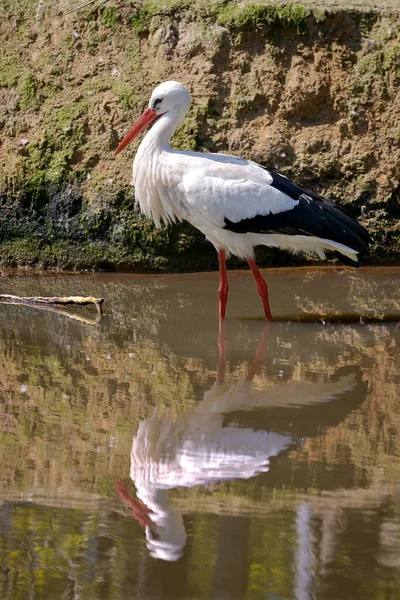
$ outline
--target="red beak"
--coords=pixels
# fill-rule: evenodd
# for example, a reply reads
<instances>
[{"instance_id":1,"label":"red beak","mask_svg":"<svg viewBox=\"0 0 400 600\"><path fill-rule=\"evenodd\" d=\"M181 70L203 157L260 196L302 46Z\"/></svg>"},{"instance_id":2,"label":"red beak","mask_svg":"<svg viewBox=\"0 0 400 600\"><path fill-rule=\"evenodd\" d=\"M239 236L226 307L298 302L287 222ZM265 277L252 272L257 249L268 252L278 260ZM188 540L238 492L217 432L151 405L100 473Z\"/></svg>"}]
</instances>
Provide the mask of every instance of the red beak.
<instances>
[{"instance_id":1,"label":"red beak","mask_svg":"<svg viewBox=\"0 0 400 600\"><path fill-rule=\"evenodd\" d=\"M153 109L147 108L140 117L128 133L123 139L115 151L114 156L118 154L136 137L151 123L155 120L160 116Z\"/></svg>"}]
</instances>

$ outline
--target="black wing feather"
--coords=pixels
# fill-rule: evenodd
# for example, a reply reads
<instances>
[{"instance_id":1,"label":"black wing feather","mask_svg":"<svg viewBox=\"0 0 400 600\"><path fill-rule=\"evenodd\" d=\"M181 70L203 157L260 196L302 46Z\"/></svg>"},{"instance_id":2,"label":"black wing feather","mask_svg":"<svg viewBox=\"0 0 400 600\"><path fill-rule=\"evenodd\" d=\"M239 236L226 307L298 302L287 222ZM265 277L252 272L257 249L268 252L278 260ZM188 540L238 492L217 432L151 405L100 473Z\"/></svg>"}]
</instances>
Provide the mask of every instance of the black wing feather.
<instances>
[{"instance_id":1,"label":"black wing feather","mask_svg":"<svg viewBox=\"0 0 400 600\"><path fill-rule=\"evenodd\" d=\"M305 235L328 239L347 246L353 249L359 253L359 259L369 254L370 237L366 229L342 206L325 199L313 191L304 188L292 182L277 172L268 171L273 179L271 185L291 198L300 202L292 209L275 214L261 215L235 222L226 219L224 228L237 233L277 233L289 235ZM335 253L342 261L354 265L353 261L348 260L339 253Z\"/></svg>"}]
</instances>

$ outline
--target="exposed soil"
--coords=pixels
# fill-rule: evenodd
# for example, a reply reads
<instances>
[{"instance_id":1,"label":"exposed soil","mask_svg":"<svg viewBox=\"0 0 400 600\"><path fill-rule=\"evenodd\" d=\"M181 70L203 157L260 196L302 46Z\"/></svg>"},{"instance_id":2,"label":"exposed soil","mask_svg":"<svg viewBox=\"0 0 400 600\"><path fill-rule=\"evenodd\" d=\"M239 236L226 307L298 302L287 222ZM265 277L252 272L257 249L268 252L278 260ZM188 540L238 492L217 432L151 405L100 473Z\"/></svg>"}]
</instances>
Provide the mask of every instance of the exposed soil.
<instances>
[{"instance_id":1,"label":"exposed soil","mask_svg":"<svg viewBox=\"0 0 400 600\"><path fill-rule=\"evenodd\" d=\"M0 60L0 261L4 264L34 264L51 267L177 270L214 267L214 250L187 224L158 232L134 210L134 193L128 182L135 145L114 160L111 155L119 140L145 106L154 86L163 80L176 79L187 85L193 96L192 110L172 141L175 147L238 154L269 166L328 197L345 202L375 237L371 262L396 262L400 244L400 10L398 2L323 2L308 2L306 8L294 3L265 5L201 0L124 3L109 1L95 11L96 3L71 14L64 13L78 4L47 0L41 7L36 21L37 5L9 0L0 9L0 34L3 50ZM285 254L267 251L261 256L265 263L294 260Z\"/></svg>"}]
</instances>

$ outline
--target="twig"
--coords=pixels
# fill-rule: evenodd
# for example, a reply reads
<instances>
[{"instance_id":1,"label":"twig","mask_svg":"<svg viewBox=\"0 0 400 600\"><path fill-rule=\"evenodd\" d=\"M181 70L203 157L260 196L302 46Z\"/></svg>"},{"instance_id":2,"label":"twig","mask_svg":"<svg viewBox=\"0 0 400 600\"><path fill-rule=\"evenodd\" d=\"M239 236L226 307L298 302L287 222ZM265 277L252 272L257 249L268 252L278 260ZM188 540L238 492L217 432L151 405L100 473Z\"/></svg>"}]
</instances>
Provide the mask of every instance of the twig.
<instances>
[{"instance_id":1,"label":"twig","mask_svg":"<svg viewBox=\"0 0 400 600\"><path fill-rule=\"evenodd\" d=\"M76 296L62 297L24 297L12 295L0 294L0 301L31 304L52 304L67 305L74 304L83 305L94 304L98 312L102 315L102 306L104 299L100 298Z\"/></svg>"},{"instance_id":2,"label":"twig","mask_svg":"<svg viewBox=\"0 0 400 600\"><path fill-rule=\"evenodd\" d=\"M71 319L90 325L98 325L102 320L103 316L103 312L98 312L95 319L90 319L81 315L76 314L64 309L57 309L50 306L25 303L21 302L13 301L7 301L1 300L0 303L3 304L18 306L22 305L29 306L35 310L39 310L56 313L56 314L65 316Z\"/></svg>"}]
</instances>

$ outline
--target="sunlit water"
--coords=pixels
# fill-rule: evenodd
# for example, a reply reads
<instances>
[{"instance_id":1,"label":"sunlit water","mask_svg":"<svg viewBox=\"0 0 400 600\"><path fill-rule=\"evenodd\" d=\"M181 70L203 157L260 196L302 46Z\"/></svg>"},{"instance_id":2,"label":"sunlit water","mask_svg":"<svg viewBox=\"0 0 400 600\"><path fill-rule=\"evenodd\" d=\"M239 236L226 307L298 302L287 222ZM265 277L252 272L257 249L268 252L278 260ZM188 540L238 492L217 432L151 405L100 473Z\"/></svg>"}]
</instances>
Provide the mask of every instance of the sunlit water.
<instances>
[{"instance_id":1,"label":"sunlit water","mask_svg":"<svg viewBox=\"0 0 400 600\"><path fill-rule=\"evenodd\" d=\"M143 276L106 274L4 276L0 282L0 293L23 295L90 295L105 298L102 321L90 307L53 311L0 303L0 600L55 599L273 599L400 599L400 329L395 319L400 315L400 269L284 270L267 272L273 314L295 317L298 313L392 315L394 320L374 323L301 323L282 321L264 325L261 304L249 272L230 273L231 292L226 325L219 334L216 290L218 275Z\"/></svg>"}]
</instances>

